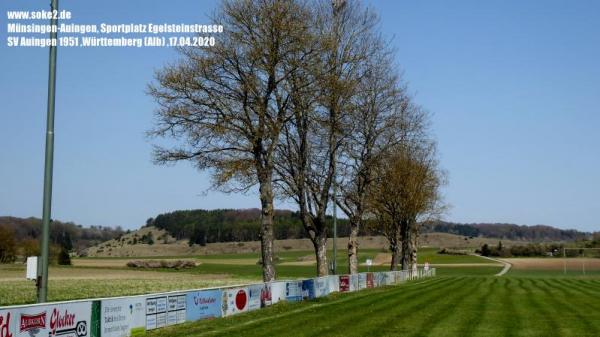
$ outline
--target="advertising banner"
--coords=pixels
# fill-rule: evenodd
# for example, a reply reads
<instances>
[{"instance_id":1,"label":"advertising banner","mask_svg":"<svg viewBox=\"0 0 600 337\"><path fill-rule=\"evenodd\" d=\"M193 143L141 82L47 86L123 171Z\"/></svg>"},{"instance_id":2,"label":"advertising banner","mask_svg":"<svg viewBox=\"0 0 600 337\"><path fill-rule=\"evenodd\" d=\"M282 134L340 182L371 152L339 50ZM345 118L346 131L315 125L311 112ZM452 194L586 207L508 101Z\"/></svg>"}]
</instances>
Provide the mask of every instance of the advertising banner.
<instances>
[{"instance_id":1,"label":"advertising banner","mask_svg":"<svg viewBox=\"0 0 600 337\"><path fill-rule=\"evenodd\" d=\"M339 277L336 275L330 275L329 277L328 275L329 287L329 291L330 293L335 292L339 292Z\"/></svg>"},{"instance_id":2,"label":"advertising banner","mask_svg":"<svg viewBox=\"0 0 600 337\"><path fill-rule=\"evenodd\" d=\"M348 275L340 275L339 278L339 291L342 292L346 292L350 291L350 276Z\"/></svg>"},{"instance_id":3,"label":"advertising banner","mask_svg":"<svg viewBox=\"0 0 600 337\"><path fill-rule=\"evenodd\" d=\"M73 337L98 337L96 331L93 335L91 329L92 323L92 301L67 303L28 307L5 310L0 310L0 337L43 337L50 336Z\"/></svg>"},{"instance_id":4,"label":"advertising banner","mask_svg":"<svg viewBox=\"0 0 600 337\"><path fill-rule=\"evenodd\" d=\"M376 272L375 274L374 272L376 286L379 287L384 286L385 284L385 276L383 272Z\"/></svg>"},{"instance_id":5,"label":"advertising banner","mask_svg":"<svg viewBox=\"0 0 600 337\"><path fill-rule=\"evenodd\" d=\"M163 327L169 325L179 324L185 322L186 314L186 294L178 294L168 295L154 295L146 298L146 329L150 330Z\"/></svg>"},{"instance_id":6,"label":"advertising banner","mask_svg":"<svg viewBox=\"0 0 600 337\"><path fill-rule=\"evenodd\" d=\"M8 310L0 310L0 337L12 337L13 335L14 330L13 323L15 320L14 313Z\"/></svg>"},{"instance_id":7,"label":"advertising banner","mask_svg":"<svg viewBox=\"0 0 600 337\"><path fill-rule=\"evenodd\" d=\"M315 290L315 280L313 279L307 279L302 281L302 296L304 300L308 300L313 299L316 297Z\"/></svg>"},{"instance_id":8,"label":"advertising banner","mask_svg":"<svg viewBox=\"0 0 600 337\"><path fill-rule=\"evenodd\" d=\"M386 272L387 276L387 284L392 285L396 283L396 272L390 271L391 272Z\"/></svg>"},{"instance_id":9,"label":"advertising banner","mask_svg":"<svg viewBox=\"0 0 600 337\"><path fill-rule=\"evenodd\" d=\"M272 305L273 303L272 296L273 298L272 291L272 284L270 283L264 283L261 290L260 297L260 302L261 308Z\"/></svg>"},{"instance_id":10,"label":"advertising banner","mask_svg":"<svg viewBox=\"0 0 600 337\"><path fill-rule=\"evenodd\" d=\"M350 280L350 291L358 291L359 289L359 278L358 274L351 274L350 276L349 274Z\"/></svg>"},{"instance_id":11,"label":"advertising banner","mask_svg":"<svg viewBox=\"0 0 600 337\"><path fill-rule=\"evenodd\" d=\"M326 277L318 277L314 279L314 285L315 297L323 297L328 295L329 293L329 277L325 276Z\"/></svg>"},{"instance_id":12,"label":"advertising banner","mask_svg":"<svg viewBox=\"0 0 600 337\"><path fill-rule=\"evenodd\" d=\"M367 288L367 276L365 273L361 273L359 274L358 275L358 289L363 289Z\"/></svg>"},{"instance_id":13,"label":"advertising banner","mask_svg":"<svg viewBox=\"0 0 600 337\"><path fill-rule=\"evenodd\" d=\"M366 274L366 287L369 288L374 288L375 286L374 281L374 277L373 273L369 272L367 273Z\"/></svg>"},{"instance_id":14,"label":"advertising banner","mask_svg":"<svg viewBox=\"0 0 600 337\"><path fill-rule=\"evenodd\" d=\"M132 297L116 299L101 300L101 319L100 323L101 337L137 336L145 333L146 315L145 303L146 298L141 296L139 297Z\"/></svg>"},{"instance_id":15,"label":"advertising banner","mask_svg":"<svg viewBox=\"0 0 600 337\"><path fill-rule=\"evenodd\" d=\"M271 303L274 304L281 301L285 301L286 299L286 282L272 282L270 283L271 291Z\"/></svg>"},{"instance_id":16,"label":"advertising banner","mask_svg":"<svg viewBox=\"0 0 600 337\"><path fill-rule=\"evenodd\" d=\"M248 286L248 311L260 309L262 307L261 298L262 300L262 295L264 288L264 284L256 284Z\"/></svg>"},{"instance_id":17,"label":"advertising banner","mask_svg":"<svg viewBox=\"0 0 600 337\"><path fill-rule=\"evenodd\" d=\"M244 287L242 288L238 288L224 289L222 296L222 312L223 316L228 316L244 312L248 310L248 305L249 299L248 288Z\"/></svg>"},{"instance_id":18,"label":"advertising banner","mask_svg":"<svg viewBox=\"0 0 600 337\"><path fill-rule=\"evenodd\" d=\"M302 281L287 281L286 284L286 295L285 297L287 301L301 301L302 299Z\"/></svg>"},{"instance_id":19,"label":"advertising banner","mask_svg":"<svg viewBox=\"0 0 600 337\"><path fill-rule=\"evenodd\" d=\"M212 290L188 292L186 295L186 321L193 321L212 318L221 317L222 313L222 291L220 290Z\"/></svg>"}]
</instances>

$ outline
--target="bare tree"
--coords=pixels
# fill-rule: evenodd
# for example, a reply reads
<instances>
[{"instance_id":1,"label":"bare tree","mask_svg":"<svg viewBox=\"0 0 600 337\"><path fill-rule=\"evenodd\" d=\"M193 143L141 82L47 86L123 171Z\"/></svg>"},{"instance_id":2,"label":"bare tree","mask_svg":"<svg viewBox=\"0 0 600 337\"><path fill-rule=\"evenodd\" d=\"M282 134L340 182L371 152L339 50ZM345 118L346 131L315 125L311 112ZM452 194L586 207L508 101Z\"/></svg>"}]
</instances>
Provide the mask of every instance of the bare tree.
<instances>
[{"instance_id":1,"label":"bare tree","mask_svg":"<svg viewBox=\"0 0 600 337\"><path fill-rule=\"evenodd\" d=\"M406 89L401 82L399 73L393 64L394 52L385 46L385 42L380 38L374 38L370 45L373 51L369 60L365 63L357 93L352 101L353 107L346 116L347 135L340 152L338 167L338 176L341 195L335 199L337 204L348 217L350 224L350 233L348 243L348 269L351 274L358 273L358 236L367 211L366 198L373 179L374 169L391 148L401 143L420 138L426 128L427 117L423 110L415 107L406 93Z\"/></svg>"},{"instance_id":2,"label":"bare tree","mask_svg":"<svg viewBox=\"0 0 600 337\"><path fill-rule=\"evenodd\" d=\"M391 270L396 270L397 264L401 264L402 269L407 269L416 264L417 244L420 220L433 214L437 214L441 210L439 188L444 181L443 172L439 171L435 151L435 143L429 141L404 143L395 148L377 168L376 178L369 195L369 205L376 221L374 223L388 239L392 256Z\"/></svg>"},{"instance_id":3,"label":"bare tree","mask_svg":"<svg viewBox=\"0 0 600 337\"><path fill-rule=\"evenodd\" d=\"M284 196L290 197L298 203L303 225L314 246L317 263L317 275L328 275L327 250L328 227L326 220L327 209L331 200L331 190L335 178L340 148L346 139L348 127L344 125L347 115L352 107L352 100L357 92L361 74L361 69L372 51L364 41L372 36L376 21L376 16L357 1L321 1L316 4L313 23L319 56L311 60L310 66L304 69L304 73L291 81L289 86L294 93L291 102L294 118L293 122L286 125L278 155L277 170L281 189Z\"/></svg>"},{"instance_id":4,"label":"bare tree","mask_svg":"<svg viewBox=\"0 0 600 337\"><path fill-rule=\"evenodd\" d=\"M275 279L275 270L273 262L273 189L274 155L284 126L291 119L290 98L291 91L286 88L286 83L303 65L304 58L313 53L309 41L311 41L310 11L297 1L259 0L225 0L213 18L214 23L223 25L225 30L214 47L199 47L182 49L180 62L163 68L156 76L156 83L151 85L149 91L161 107L156 112L156 128L149 133L155 137L168 137L177 140L179 145L174 147L155 147L154 160L160 164L184 160L192 161L198 169L213 172L213 186L226 191L245 191L258 183L261 206L261 246L263 278L267 282Z\"/></svg>"}]
</instances>

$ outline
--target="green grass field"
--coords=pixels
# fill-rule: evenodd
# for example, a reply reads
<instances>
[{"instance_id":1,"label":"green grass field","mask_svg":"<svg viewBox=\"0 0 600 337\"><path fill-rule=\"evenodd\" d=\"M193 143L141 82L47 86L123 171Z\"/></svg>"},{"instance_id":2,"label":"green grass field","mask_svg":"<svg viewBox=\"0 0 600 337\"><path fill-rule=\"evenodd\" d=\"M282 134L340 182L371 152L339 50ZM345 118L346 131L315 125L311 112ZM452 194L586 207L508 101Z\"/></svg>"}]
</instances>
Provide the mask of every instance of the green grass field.
<instances>
[{"instance_id":1,"label":"green grass field","mask_svg":"<svg viewBox=\"0 0 600 337\"><path fill-rule=\"evenodd\" d=\"M551 278L533 272L529 275L495 277L496 268L449 268L454 275L446 274L444 268L439 268L440 274L445 275L430 279L415 281L399 285L347 294L336 294L327 298L298 303L282 303L263 310L220 319L190 323L153 332L151 336L378 336L593 336L600 336L600 278Z\"/></svg>"},{"instance_id":2,"label":"green grass field","mask_svg":"<svg viewBox=\"0 0 600 337\"><path fill-rule=\"evenodd\" d=\"M437 255L437 249L422 249L419 256L419 263L428 262L437 265L437 277L393 286L346 294L334 294L329 297L301 303L280 303L270 308L226 318L189 323L152 332L150 336L405 336L600 336L600 272L589 271L587 277L574 270L565 276L560 267L553 270L513 268L508 274L500 277L495 276L503 267L490 265L490 261L474 256ZM141 271L124 268L125 259L107 259L110 263L96 259L82 259L96 262L97 266L65 267L52 267L49 296L51 301L83 298L116 296L254 282L261 278L257 253L221 255L195 256L200 264L193 269L175 271L166 269ZM1 265L0 270L0 306L33 302L35 297L33 282L22 280L25 268L21 265ZM281 252L277 270L279 279L314 277L315 265L297 264L312 253L304 252ZM360 255L360 261L377 256L381 250L363 250ZM338 271L342 273L346 270L347 258L338 252ZM371 271L388 270L387 265L371 267Z\"/></svg>"}]
</instances>

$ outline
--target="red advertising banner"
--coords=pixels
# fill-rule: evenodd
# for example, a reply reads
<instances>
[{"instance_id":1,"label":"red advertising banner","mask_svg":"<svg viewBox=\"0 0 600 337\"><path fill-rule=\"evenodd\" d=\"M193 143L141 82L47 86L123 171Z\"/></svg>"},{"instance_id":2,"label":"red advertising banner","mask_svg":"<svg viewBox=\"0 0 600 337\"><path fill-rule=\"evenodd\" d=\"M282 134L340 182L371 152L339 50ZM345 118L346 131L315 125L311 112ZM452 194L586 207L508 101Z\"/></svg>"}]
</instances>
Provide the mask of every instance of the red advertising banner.
<instances>
[{"instance_id":1,"label":"red advertising banner","mask_svg":"<svg viewBox=\"0 0 600 337\"><path fill-rule=\"evenodd\" d=\"M339 278L339 291L342 292L346 292L350 291L350 279L349 275L340 275Z\"/></svg>"}]
</instances>

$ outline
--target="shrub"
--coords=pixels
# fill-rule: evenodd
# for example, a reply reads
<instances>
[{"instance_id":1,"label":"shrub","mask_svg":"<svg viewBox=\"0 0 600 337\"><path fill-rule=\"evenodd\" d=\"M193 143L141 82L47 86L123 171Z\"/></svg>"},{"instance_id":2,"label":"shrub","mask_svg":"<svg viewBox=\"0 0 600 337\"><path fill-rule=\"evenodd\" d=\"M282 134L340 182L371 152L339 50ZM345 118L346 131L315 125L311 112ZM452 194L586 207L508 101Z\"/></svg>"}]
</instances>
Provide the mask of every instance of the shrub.
<instances>
[{"instance_id":1,"label":"shrub","mask_svg":"<svg viewBox=\"0 0 600 337\"><path fill-rule=\"evenodd\" d=\"M192 268L196 266L196 262L189 260L134 260L126 263L127 267L136 268L145 268L152 269L157 268L180 269Z\"/></svg>"},{"instance_id":2,"label":"shrub","mask_svg":"<svg viewBox=\"0 0 600 337\"><path fill-rule=\"evenodd\" d=\"M58 265L71 265L71 260L69 254L69 253L65 248L61 249L59 254L58 255L57 261Z\"/></svg>"}]
</instances>

